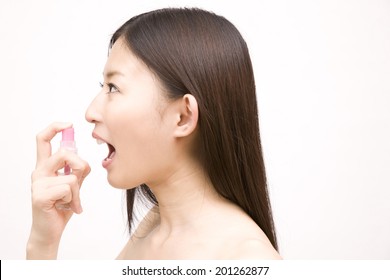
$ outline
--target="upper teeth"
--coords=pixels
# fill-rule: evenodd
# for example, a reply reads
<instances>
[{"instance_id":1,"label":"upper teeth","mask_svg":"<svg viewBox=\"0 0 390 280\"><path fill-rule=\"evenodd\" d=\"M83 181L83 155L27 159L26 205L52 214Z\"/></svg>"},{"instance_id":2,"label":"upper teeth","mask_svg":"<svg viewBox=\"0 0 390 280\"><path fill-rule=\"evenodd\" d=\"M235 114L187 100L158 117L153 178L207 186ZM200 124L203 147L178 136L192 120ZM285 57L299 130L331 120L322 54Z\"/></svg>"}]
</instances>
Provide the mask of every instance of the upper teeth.
<instances>
[{"instance_id":1,"label":"upper teeth","mask_svg":"<svg viewBox=\"0 0 390 280\"><path fill-rule=\"evenodd\" d=\"M105 143L103 140L99 139L97 139L97 144L100 144L98 145L103 144Z\"/></svg>"}]
</instances>

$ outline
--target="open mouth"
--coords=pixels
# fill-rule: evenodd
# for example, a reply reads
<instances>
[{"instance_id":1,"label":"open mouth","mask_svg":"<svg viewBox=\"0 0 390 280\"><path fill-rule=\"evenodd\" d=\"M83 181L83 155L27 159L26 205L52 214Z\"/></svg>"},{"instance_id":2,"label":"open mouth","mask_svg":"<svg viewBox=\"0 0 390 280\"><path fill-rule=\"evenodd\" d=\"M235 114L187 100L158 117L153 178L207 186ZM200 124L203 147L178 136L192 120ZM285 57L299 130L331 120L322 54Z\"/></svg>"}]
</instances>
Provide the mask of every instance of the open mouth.
<instances>
[{"instance_id":1,"label":"open mouth","mask_svg":"<svg viewBox=\"0 0 390 280\"><path fill-rule=\"evenodd\" d=\"M99 145L103 144L107 144L108 150L108 154L104 160L103 158L102 165L105 169L106 168L111 164L113 160L116 153L116 150L114 146L109 143L106 142L100 138L96 135L95 137Z\"/></svg>"},{"instance_id":2,"label":"open mouth","mask_svg":"<svg viewBox=\"0 0 390 280\"><path fill-rule=\"evenodd\" d=\"M115 155L116 151L114 147L115 146L110 145L112 144L107 143L108 149L109 151L107 157L103 160L105 161L112 160Z\"/></svg>"}]
</instances>

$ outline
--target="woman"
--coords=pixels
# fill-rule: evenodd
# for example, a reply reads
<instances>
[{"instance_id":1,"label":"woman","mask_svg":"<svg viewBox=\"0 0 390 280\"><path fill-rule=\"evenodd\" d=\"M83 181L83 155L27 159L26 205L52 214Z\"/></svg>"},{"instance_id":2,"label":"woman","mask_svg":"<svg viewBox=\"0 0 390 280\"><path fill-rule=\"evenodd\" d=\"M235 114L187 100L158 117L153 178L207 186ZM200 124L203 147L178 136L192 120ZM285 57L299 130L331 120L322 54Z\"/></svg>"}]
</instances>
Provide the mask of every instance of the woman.
<instances>
[{"instance_id":1,"label":"woman","mask_svg":"<svg viewBox=\"0 0 390 280\"><path fill-rule=\"evenodd\" d=\"M223 17L198 9L163 9L139 15L131 19L117 30L111 40L109 56L104 69L104 81L102 88L87 110L85 119L94 125L93 137L100 143L107 143L110 152L102 164L107 171L108 182L114 187L126 189L130 239L117 259L279 259L271 209L268 196L259 132L254 78L247 46L237 29ZM50 140L59 132L72 124L54 123L37 136L37 165L32 177L33 222L27 249L27 258L56 258L61 235L73 212L82 213L78 190L90 169L87 163L74 154L64 150L51 154ZM133 208L136 196L144 196L155 205L133 231ZM72 168L72 174L58 177L56 172L66 164ZM65 211L54 206L59 203L69 203L72 211Z\"/></svg>"}]
</instances>

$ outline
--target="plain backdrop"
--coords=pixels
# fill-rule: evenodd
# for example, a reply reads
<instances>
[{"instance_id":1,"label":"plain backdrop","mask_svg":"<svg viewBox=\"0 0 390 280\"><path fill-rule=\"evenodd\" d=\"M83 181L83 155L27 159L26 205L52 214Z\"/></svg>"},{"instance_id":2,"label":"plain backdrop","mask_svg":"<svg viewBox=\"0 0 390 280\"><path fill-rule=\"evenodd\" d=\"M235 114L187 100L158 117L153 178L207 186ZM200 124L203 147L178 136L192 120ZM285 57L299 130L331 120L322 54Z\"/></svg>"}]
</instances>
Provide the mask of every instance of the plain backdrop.
<instances>
[{"instance_id":1,"label":"plain backdrop","mask_svg":"<svg viewBox=\"0 0 390 280\"><path fill-rule=\"evenodd\" d=\"M79 154L91 164L92 172L83 185L81 193L84 213L73 217L64 233L59 254L60 259L114 259L128 239L123 192L108 185L101 161L107 154L107 147L97 145L91 136L93 126L84 120L85 110L98 91L107 54L110 35L129 18L140 13L163 7L200 7L224 16L236 25L248 43L256 76L261 135L281 255L286 259L390 259L390 0L325 0L213 1L209 0L159 1L80 0L74 1L30 0L0 0L0 115L1 119L0 202L0 259L23 259L31 222L30 176L35 164L35 135L53 121L70 121L74 123ZM53 141L53 149L57 150L59 139Z\"/></svg>"}]
</instances>

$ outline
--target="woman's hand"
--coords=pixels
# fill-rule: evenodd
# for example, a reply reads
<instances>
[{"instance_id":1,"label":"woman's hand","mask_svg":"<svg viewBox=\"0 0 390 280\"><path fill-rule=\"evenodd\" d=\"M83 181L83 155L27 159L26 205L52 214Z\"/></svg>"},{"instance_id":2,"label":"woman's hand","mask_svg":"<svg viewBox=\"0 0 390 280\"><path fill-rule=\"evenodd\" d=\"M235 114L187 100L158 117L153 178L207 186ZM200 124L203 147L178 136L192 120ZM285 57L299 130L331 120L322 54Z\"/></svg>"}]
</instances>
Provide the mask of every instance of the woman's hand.
<instances>
[{"instance_id":1,"label":"woman's hand","mask_svg":"<svg viewBox=\"0 0 390 280\"><path fill-rule=\"evenodd\" d=\"M31 176L32 182L32 211L33 215L31 232L27 246L27 259L53 259L57 257L58 246L63 232L68 221L74 213L80 214L82 210L79 193L79 190L83 181L90 171L89 165L76 154L65 149L61 149L52 155L51 141L56 134L64 129L73 126L69 123L54 123L37 135L37 158L36 167ZM66 165L69 165L72 170L72 174L68 175L59 176L57 172ZM70 209L66 210L62 207L58 207L55 205L69 205Z\"/></svg>"}]
</instances>

